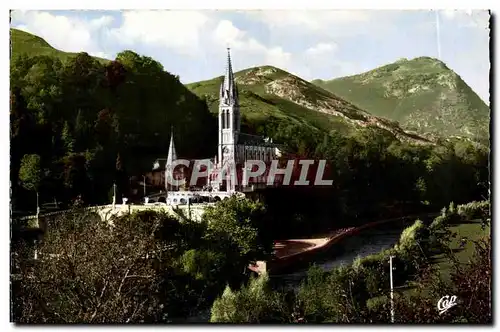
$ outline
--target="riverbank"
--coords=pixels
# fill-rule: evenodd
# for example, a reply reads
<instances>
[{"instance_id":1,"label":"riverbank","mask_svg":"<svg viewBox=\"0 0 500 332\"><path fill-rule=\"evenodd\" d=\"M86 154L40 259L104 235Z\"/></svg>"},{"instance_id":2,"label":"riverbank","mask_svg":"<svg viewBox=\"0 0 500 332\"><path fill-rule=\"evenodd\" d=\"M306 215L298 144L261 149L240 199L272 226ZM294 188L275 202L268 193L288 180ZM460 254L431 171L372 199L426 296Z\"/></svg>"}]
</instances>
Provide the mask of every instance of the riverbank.
<instances>
[{"instance_id":1,"label":"riverbank","mask_svg":"<svg viewBox=\"0 0 500 332\"><path fill-rule=\"evenodd\" d=\"M355 235L364 230L387 223L399 221L400 222L411 222L419 218L426 218L436 216L440 213L428 213L424 214L415 215L386 219L367 223L361 226L338 229L331 232L327 236L307 239L297 239L281 240L275 241L274 248L274 258L267 262L260 261L256 264L248 267L253 271L259 274L265 272L272 274L278 273L295 265L306 263L311 260L314 256L327 251L335 244L349 236Z\"/></svg>"}]
</instances>

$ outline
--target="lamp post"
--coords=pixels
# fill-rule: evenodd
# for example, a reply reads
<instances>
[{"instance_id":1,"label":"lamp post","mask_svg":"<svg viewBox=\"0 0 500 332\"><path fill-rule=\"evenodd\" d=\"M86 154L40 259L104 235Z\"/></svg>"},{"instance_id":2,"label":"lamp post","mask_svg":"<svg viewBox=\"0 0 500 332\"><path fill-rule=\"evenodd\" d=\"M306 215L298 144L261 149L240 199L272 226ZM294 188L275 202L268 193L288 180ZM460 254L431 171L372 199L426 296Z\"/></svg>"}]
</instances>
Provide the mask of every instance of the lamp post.
<instances>
[{"instance_id":1,"label":"lamp post","mask_svg":"<svg viewBox=\"0 0 500 332\"><path fill-rule=\"evenodd\" d=\"M389 259L390 267L390 295L391 313L391 322L394 323L394 312L393 289L393 270L392 259L395 257L391 255Z\"/></svg>"},{"instance_id":2,"label":"lamp post","mask_svg":"<svg viewBox=\"0 0 500 332\"><path fill-rule=\"evenodd\" d=\"M147 176L143 175L143 186L144 196L146 196L146 177Z\"/></svg>"},{"instance_id":3,"label":"lamp post","mask_svg":"<svg viewBox=\"0 0 500 332\"><path fill-rule=\"evenodd\" d=\"M39 216L40 212L39 201L39 194L37 190L36 193L36 202L37 208L36 215L37 223L39 223Z\"/></svg>"},{"instance_id":4,"label":"lamp post","mask_svg":"<svg viewBox=\"0 0 500 332\"><path fill-rule=\"evenodd\" d=\"M113 200L112 204L114 210L115 207L116 201L116 183L114 183L113 186Z\"/></svg>"}]
</instances>

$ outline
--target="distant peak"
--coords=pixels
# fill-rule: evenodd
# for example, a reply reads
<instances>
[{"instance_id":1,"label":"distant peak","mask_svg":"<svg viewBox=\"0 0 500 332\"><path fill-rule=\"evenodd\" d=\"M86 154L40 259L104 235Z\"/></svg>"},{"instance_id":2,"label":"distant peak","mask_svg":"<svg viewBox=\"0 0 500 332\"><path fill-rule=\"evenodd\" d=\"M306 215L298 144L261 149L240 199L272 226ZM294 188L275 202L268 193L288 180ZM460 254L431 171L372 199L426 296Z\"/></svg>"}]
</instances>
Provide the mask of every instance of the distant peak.
<instances>
[{"instance_id":1,"label":"distant peak","mask_svg":"<svg viewBox=\"0 0 500 332\"><path fill-rule=\"evenodd\" d=\"M437 58L426 56L420 56L422 57L417 57L413 59L408 61L409 62L423 63L427 64L431 64L439 66L441 66L444 68L448 69L447 65L441 60Z\"/></svg>"},{"instance_id":2,"label":"distant peak","mask_svg":"<svg viewBox=\"0 0 500 332\"><path fill-rule=\"evenodd\" d=\"M416 61L431 62L443 63L443 61L442 61L437 58L432 57L428 56L420 56L422 57L417 57L412 60L412 61Z\"/></svg>"}]
</instances>

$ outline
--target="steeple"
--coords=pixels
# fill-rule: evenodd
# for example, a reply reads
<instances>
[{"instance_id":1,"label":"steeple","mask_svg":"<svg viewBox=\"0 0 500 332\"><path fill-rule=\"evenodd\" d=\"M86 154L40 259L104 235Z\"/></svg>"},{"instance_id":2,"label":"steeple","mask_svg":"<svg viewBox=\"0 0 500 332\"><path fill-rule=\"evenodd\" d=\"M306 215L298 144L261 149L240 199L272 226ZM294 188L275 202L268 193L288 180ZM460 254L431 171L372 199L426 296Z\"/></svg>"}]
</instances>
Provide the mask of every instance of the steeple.
<instances>
[{"instance_id":1,"label":"steeple","mask_svg":"<svg viewBox=\"0 0 500 332\"><path fill-rule=\"evenodd\" d=\"M236 146L241 125L241 122L238 99L238 92L235 81L231 61L230 51L228 47L227 64L225 75L220 90L219 117L219 141L217 162L221 165L231 160L234 160L236 156Z\"/></svg>"},{"instance_id":2,"label":"steeple","mask_svg":"<svg viewBox=\"0 0 500 332\"><path fill-rule=\"evenodd\" d=\"M171 128L171 138L168 153L166 164L166 167L172 165L173 161L177 160L177 156L174 143L173 130L173 125Z\"/></svg>"},{"instance_id":3,"label":"steeple","mask_svg":"<svg viewBox=\"0 0 500 332\"><path fill-rule=\"evenodd\" d=\"M230 52L230 48L227 48L228 53L227 58L227 63L226 70L223 82L220 89L220 100L221 104L230 105L238 105L238 93L236 85L234 80L234 76L232 68Z\"/></svg>"}]
</instances>

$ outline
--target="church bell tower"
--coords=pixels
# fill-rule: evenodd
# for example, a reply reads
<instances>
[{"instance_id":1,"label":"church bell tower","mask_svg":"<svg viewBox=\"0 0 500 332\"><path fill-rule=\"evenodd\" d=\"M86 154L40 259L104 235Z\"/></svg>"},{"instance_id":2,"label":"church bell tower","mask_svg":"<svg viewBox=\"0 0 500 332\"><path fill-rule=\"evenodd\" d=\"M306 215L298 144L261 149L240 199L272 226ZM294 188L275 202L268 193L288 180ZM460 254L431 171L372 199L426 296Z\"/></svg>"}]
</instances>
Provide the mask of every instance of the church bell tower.
<instances>
[{"instance_id":1,"label":"church bell tower","mask_svg":"<svg viewBox=\"0 0 500 332\"><path fill-rule=\"evenodd\" d=\"M235 83L230 54L230 50L228 47L227 64L225 75L220 90L219 113L218 119L219 127L218 163L221 166L229 162L236 162L236 145L238 142L238 135L240 131L241 122L240 115L238 91Z\"/></svg>"}]
</instances>

